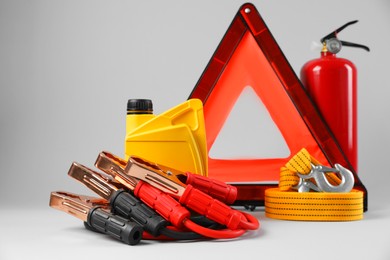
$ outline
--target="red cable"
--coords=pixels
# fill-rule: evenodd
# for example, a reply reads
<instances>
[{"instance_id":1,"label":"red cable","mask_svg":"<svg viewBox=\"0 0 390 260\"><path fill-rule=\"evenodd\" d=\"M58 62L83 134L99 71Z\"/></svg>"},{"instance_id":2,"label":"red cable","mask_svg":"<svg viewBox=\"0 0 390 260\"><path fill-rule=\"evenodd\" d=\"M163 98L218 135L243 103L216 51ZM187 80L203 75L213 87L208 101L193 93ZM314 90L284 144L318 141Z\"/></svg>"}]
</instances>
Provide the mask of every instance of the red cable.
<instances>
[{"instance_id":1,"label":"red cable","mask_svg":"<svg viewBox=\"0 0 390 260\"><path fill-rule=\"evenodd\" d=\"M239 211L246 217L247 221L241 221L239 225L240 228L247 230L254 230L258 229L260 225L258 219L253 216L250 214L243 212Z\"/></svg>"},{"instance_id":2,"label":"red cable","mask_svg":"<svg viewBox=\"0 0 390 260\"><path fill-rule=\"evenodd\" d=\"M188 219L184 219L184 226L193 231L206 237L217 239L229 239L238 237L244 234L245 230L241 229L233 230L228 229L220 230L215 230L207 228L204 227L199 225Z\"/></svg>"},{"instance_id":3,"label":"red cable","mask_svg":"<svg viewBox=\"0 0 390 260\"><path fill-rule=\"evenodd\" d=\"M206 237L220 239L236 238L244 234L247 229L256 229L260 226L257 219L251 215L234 209L202 192L194 188L190 185L187 186L186 193L180 198L180 202L209 219L221 224L227 226L227 229L221 230L215 230L201 226L190 220L191 213L177 201L167 194L145 182L139 181L133 193L149 206L158 212L165 219L169 221L174 226L180 229L184 226L194 232Z\"/></svg>"}]
</instances>

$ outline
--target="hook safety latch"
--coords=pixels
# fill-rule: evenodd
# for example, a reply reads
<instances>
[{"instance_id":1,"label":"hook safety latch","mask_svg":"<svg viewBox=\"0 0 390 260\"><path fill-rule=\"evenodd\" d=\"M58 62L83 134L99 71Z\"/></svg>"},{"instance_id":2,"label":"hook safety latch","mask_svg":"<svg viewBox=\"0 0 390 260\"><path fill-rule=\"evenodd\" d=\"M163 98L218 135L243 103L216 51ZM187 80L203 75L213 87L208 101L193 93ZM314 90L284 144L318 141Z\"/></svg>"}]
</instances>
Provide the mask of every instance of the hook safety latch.
<instances>
[{"instance_id":1,"label":"hook safety latch","mask_svg":"<svg viewBox=\"0 0 390 260\"><path fill-rule=\"evenodd\" d=\"M294 187L299 192L308 192L312 190L319 192L331 192L346 193L351 191L354 185L354 177L352 172L339 164L335 164L335 168L333 168L321 165L315 165L311 163L311 170L308 174L304 174L298 173L297 174L300 179L299 184ZM327 177L327 173L337 173L341 178L336 181L340 184L336 185L331 184Z\"/></svg>"}]
</instances>

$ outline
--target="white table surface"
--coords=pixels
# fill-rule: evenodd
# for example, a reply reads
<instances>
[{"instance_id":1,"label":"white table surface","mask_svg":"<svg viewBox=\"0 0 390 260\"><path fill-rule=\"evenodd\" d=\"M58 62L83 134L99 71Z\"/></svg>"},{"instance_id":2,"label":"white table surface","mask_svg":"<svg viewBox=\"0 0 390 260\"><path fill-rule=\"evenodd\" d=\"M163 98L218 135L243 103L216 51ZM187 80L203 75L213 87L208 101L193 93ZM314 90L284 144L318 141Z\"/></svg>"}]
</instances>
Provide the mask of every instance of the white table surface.
<instances>
[{"instance_id":1,"label":"white table surface","mask_svg":"<svg viewBox=\"0 0 390 260\"><path fill-rule=\"evenodd\" d=\"M318 260L341 259L390 259L390 206L383 207L375 203L368 212L364 213L364 219L359 221L345 222L315 222L283 221L266 218L263 209L258 208L252 214L259 219L261 226L260 230L248 232L240 238L231 240L217 240L184 242L172 241L152 241L142 240L139 245L129 246L109 237L86 230L80 220L70 215L50 208L32 209L2 208L0 222L0 259L4 260L29 259L132 259L216 259L301 259L314 259Z\"/></svg>"}]
</instances>

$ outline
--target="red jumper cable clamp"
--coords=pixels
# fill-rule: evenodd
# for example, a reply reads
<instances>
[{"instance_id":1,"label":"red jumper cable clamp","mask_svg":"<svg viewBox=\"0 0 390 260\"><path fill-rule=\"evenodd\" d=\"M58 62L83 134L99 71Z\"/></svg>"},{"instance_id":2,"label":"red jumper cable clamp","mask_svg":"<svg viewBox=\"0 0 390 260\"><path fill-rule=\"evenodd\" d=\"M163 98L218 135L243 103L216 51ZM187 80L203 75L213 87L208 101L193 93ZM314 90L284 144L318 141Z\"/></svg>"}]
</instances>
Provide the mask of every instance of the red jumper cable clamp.
<instances>
[{"instance_id":1,"label":"red jumper cable clamp","mask_svg":"<svg viewBox=\"0 0 390 260\"><path fill-rule=\"evenodd\" d=\"M181 173L171 168L153 163L138 157L130 157L125 169L125 172L129 175L135 177L144 181L177 199L178 199L181 204L212 220L225 225L230 229L248 229L253 230L258 228L258 221L250 215L233 209L220 201L199 190L190 185L186 185L177 178L181 175Z\"/></svg>"},{"instance_id":2,"label":"red jumper cable clamp","mask_svg":"<svg viewBox=\"0 0 390 260\"><path fill-rule=\"evenodd\" d=\"M74 194L67 192L57 191L59 192L52 192L50 198L50 205L51 207L68 213L82 220L95 230L99 231L101 233L107 234L114 238L130 245L135 245L139 243L142 237L143 230L141 226L134 222L116 215L112 214L107 211L108 203L106 200L92 197Z\"/></svg>"},{"instance_id":3,"label":"red jumper cable clamp","mask_svg":"<svg viewBox=\"0 0 390 260\"><path fill-rule=\"evenodd\" d=\"M131 157L129 161L130 166L121 158L106 152L101 152L96 162L95 166L111 176L134 192L135 195L169 221L175 226L179 228L185 227L204 236L214 238L232 238L240 236L248 229L257 229L259 226L258 220L249 214L232 209L221 202L195 189L190 185L188 185L186 191L180 199L184 205L189 204L196 211L216 222L227 226L226 230L214 230L200 226L190 220L190 212L171 196L176 192L166 193L156 188L148 183L148 177L142 180L132 176L136 171L153 173L153 171L144 167L140 167L141 163L135 164L131 163ZM173 190L177 189L174 184L166 180L166 184ZM199 199L203 203L196 202L194 199ZM150 178L154 178L153 174L150 174ZM181 190L185 189L182 185ZM160 182L157 178L155 181Z\"/></svg>"}]
</instances>

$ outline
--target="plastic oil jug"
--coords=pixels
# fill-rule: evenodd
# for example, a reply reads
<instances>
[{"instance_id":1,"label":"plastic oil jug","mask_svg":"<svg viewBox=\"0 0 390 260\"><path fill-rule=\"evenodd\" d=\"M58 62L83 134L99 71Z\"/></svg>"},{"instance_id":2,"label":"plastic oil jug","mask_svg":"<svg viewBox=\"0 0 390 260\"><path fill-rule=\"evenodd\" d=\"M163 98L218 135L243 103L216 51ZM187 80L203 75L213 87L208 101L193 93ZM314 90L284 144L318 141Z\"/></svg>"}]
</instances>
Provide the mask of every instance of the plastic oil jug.
<instances>
[{"instance_id":1,"label":"plastic oil jug","mask_svg":"<svg viewBox=\"0 0 390 260\"><path fill-rule=\"evenodd\" d=\"M202 102L198 99L191 99L170 109L159 115L153 115L153 104L151 100L145 99L129 99L127 106L126 126L125 149L125 157L126 161L130 156L138 156L153 162L168 166L184 172L190 172L202 175L207 177L207 153L205 127Z\"/></svg>"}]
</instances>

